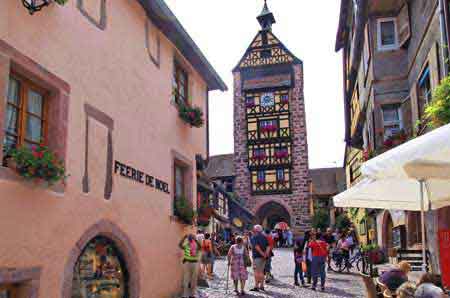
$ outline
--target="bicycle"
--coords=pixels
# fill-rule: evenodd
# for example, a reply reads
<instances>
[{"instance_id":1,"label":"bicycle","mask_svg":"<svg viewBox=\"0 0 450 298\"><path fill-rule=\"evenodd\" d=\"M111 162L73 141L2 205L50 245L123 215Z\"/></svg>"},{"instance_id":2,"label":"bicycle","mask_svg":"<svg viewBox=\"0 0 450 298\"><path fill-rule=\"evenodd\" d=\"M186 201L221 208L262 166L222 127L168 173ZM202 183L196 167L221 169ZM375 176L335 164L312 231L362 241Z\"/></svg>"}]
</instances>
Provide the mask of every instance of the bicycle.
<instances>
[{"instance_id":1,"label":"bicycle","mask_svg":"<svg viewBox=\"0 0 450 298\"><path fill-rule=\"evenodd\" d=\"M332 271L339 272L343 272L346 268L349 273L355 264L358 271L365 274L368 274L370 265L369 262L368 257L364 254L358 249L355 254L347 259L344 255L341 250L336 250L331 253L331 260L329 263L329 267Z\"/></svg>"}]
</instances>

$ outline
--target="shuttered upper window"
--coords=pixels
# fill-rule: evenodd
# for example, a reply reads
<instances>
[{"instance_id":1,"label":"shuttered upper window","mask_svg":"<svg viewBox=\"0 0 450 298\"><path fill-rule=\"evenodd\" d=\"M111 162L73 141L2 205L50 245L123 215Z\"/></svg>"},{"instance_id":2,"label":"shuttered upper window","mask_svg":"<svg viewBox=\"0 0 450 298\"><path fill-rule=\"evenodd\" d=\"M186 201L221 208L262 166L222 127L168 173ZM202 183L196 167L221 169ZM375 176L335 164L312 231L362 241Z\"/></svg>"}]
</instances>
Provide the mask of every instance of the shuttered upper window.
<instances>
[{"instance_id":1,"label":"shuttered upper window","mask_svg":"<svg viewBox=\"0 0 450 298\"><path fill-rule=\"evenodd\" d=\"M11 76L9 80L6 104L5 125L4 124L5 133L3 142L5 152L12 148L24 145L27 146L36 145L45 141L46 127L46 101L45 96L46 92L26 80L16 76Z\"/></svg>"}]
</instances>

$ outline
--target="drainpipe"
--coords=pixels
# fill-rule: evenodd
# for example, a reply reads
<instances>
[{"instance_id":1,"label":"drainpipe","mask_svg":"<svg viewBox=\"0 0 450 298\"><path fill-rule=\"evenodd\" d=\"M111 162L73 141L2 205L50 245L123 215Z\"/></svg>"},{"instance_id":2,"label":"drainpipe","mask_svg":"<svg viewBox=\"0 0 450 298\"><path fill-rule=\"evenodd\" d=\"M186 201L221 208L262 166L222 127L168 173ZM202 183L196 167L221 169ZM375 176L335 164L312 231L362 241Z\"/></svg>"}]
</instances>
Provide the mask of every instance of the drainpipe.
<instances>
[{"instance_id":1,"label":"drainpipe","mask_svg":"<svg viewBox=\"0 0 450 298\"><path fill-rule=\"evenodd\" d=\"M448 13L448 8L444 2L444 0L439 0L439 8L440 22L441 42L443 65L444 77L448 76L449 72L449 54L448 41L449 35L448 37L449 32L448 28L447 19L449 12Z\"/></svg>"}]
</instances>

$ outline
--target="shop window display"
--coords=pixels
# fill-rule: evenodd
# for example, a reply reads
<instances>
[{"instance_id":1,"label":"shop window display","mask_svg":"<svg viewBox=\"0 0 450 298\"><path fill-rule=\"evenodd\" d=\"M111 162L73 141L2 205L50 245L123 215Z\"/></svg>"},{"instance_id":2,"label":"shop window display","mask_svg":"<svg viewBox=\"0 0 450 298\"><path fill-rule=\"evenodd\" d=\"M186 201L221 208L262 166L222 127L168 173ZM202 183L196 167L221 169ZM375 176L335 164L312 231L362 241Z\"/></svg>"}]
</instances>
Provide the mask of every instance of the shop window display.
<instances>
[{"instance_id":1,"label":"shop window display","mask_svg":"<svg viewBox=\"0 0 450 298\"><path fill-rule=\"evenodd\" d=\"M87 244L77 261L74 270L74 274L72 288L72 298L128 298L127 276L127 272L121 255L115 244L107 238L99 236L93 239Z\"/></svg>"}]
</instances>

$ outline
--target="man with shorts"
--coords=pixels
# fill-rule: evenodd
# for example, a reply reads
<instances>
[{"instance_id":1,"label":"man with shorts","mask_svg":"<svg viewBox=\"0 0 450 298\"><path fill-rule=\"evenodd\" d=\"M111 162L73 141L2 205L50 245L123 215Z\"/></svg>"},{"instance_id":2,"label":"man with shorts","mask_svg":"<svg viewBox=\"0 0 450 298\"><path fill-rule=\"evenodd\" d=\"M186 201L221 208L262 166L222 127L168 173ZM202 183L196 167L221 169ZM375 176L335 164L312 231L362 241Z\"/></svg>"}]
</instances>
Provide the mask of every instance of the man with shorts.
<instances>
[{"instance_id":1,"label":"man with shorts","mask_svg":"<svg viewBox=\"0 0 450 298\"><path fill-rule=\"evenodd\" d=\"M251 242L252 244L252 249L253 265L255 280L255 287L250 291L254 291L258 292L261 291L265 291L264 286L265 277L264 274L264 270L267 258L270 254L270 249L269 244L266 237L263 233L263 228L259 225L255 225L253 231L254 229L254 235Z\"/></svg>"}]
</instances>

